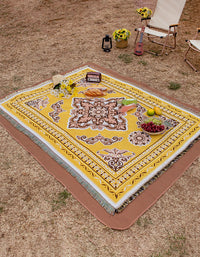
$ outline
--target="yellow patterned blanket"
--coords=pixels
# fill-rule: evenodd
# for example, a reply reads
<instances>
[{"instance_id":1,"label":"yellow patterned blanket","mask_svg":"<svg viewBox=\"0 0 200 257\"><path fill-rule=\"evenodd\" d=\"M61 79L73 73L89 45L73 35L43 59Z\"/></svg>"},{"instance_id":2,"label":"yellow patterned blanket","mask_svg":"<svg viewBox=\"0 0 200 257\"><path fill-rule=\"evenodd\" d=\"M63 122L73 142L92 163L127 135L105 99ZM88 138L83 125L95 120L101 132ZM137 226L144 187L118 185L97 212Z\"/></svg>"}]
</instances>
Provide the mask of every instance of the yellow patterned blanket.
<instances>
[{"instance_id":1,"label":"yellow patterned blanket","mask_svg":"<svg viewBox=\"0 0 200 257\"><path fill-rule=\"evenodd\" d=\"M121 208L130 198L134 198L138 191L192 143L200 134L200 118L196 115L139 88L134 85L120 80L103 73L100 84L86 82L86 72L97 71L88 66L84 66L64 75L66 79L76 83L76 95L70 95L66 96L55 93L52 81L47 81L36 86L13 94L1 100L0 105L1 114L11 121L13 125L25 133L45 151L46 151L81 183L90 193L110 214ZM151 135L143 131L140 125L142 120L147 118L147 109L158 106L162 111L161 119L166 122L166 131L158 135ZM100 86L106 89L106 94L101 97L87 97L84 92L90 87ZM137 99L137 107L125 113L120 112L122 99Z\"/></svg>"}]
</instances>

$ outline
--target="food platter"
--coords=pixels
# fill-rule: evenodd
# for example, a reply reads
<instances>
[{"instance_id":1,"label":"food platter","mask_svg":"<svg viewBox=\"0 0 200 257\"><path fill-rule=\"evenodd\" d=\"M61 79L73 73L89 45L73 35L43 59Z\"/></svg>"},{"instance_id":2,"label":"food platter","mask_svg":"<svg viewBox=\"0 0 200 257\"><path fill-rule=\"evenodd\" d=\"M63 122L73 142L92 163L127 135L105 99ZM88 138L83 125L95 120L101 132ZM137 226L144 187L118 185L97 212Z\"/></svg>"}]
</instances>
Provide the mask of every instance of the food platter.
<instances>
[{"instance_id":1,"label":"food platter","mask_svg":"<svg viewBox=\"0 0 200 257\"><path fill-rule=\"evenodd\" d=\"M166 125L165 125L163 120L159 118L151 117L152 118L143 119L145 120L141 121L140 126L143 132L144 132L150 135L159 135L165 133L166 129Z\"/></svg>"}]
</instances>

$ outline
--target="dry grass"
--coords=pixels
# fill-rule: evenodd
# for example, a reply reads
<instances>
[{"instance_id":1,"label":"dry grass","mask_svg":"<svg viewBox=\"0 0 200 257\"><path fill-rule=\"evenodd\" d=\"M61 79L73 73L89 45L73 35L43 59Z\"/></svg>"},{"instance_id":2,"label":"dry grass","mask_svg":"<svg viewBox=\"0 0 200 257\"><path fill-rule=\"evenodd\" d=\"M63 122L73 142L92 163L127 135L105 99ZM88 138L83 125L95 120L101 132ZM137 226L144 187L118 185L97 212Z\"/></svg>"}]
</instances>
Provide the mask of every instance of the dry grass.
<instances>
[{"instance_id":1,"label":"dry grass","mask_svg":"<svg viewBox=\"0 0 200 257\"><path fill-rule=\"evenodd\" d=\"M199 214L200 198L200 184L199 173L200 159L196 160L171 189L128 230L122 231L113 231L100 223L82 206L73 197L59 196L64 190L63 186L44 170L31 155L12 139L5 129L0 128L1 149L0 158L1 165L0 182L0 256L17 257L45 257L96 257L100 256L127 257L163 257L200 256L200 218ZM47 79L57 73L62 73L90 61L147 84L151 87L199 108L200 104L199 98L200 90L199 74L194 72L183 60L184 53L187 47L185 39L190 38L198 27L200 3L194 0L188 0L182 15L177 48L168 55L158 57L146 54L140 57L133 55L133 45L135 37L134 28L140 24L139 19L135 11L139 1L129 0L125 1L73 0L67 1L59 0L2 0L0 4L0 67L1 77L0 96L5 95ZM104 53L101 48L102 37L121 27L125 27L132 32L128 48L123 50L114 47L110 53ZM171 91L168 87L171 82L182 85L179 89ZM200 61L196 57L196 63L200 68ZM148 47L145 41L145 48Z\"/></svg>"}]
</instances>

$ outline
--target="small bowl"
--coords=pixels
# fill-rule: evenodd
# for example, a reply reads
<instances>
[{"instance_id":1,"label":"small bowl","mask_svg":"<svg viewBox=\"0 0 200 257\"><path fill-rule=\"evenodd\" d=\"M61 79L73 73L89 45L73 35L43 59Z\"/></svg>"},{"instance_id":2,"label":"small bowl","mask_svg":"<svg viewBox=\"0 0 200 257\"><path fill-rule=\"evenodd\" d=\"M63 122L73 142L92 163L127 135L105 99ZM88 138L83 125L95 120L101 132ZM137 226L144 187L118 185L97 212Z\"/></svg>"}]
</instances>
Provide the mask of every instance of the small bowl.
<instances>
[{"instance_id":1,"label":"small bowl","mask_svg":"<svg viewBox=\"0 0 200 257\"><path fill-rule=\"evenodd\" d=\"M140 126L143 132L144 132L150 135L158 135L162 134L166 131L166 127L163 121L164 120L162 120L158 118L153 118L152 116L152 120L151 122L151 118L148 118L142 121L141 120ZM146 131L143 127L142 129L142 124L146 123L145 124L152 122L153 124L153 120L157 120L161 123L159 125L165 126L164 127L164 129L160 131L155 132L151 131L152 132Z\"/></svg>"}]
</instances>

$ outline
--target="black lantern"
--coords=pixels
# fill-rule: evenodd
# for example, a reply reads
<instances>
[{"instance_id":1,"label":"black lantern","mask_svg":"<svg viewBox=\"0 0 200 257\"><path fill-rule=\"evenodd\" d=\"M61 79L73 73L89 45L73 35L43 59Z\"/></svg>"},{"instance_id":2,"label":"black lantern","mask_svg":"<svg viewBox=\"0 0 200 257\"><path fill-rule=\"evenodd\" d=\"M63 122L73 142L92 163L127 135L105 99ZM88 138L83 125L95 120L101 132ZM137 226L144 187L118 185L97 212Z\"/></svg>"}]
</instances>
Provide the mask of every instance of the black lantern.
<instances>
[{"instance_id":1,"label":"black lantern","mask_svg":"<svg viewBox=\"0 0 200 257\"><path fill-rule=\"evenodd\" d=\"M103 38L102 43L102 49L106 52L110 52L112 47L112 40L110 36L108 35L107 35Z\"/></svg>"}]
</instances>

